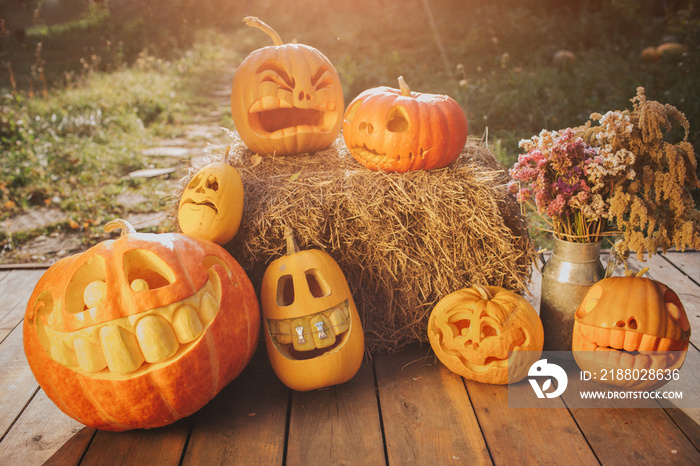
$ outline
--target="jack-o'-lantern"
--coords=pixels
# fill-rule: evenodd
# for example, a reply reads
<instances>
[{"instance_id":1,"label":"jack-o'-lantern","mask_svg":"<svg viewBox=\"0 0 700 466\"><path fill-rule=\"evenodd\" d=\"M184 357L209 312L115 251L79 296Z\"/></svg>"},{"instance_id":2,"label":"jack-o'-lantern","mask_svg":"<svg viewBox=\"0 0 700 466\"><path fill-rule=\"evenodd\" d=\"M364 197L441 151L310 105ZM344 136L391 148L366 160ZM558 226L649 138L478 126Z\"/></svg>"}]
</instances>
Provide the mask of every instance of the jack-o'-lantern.
<instances>
[{"instance_id":1,"label":"jack-o'-lantern","mask_svg":"<svg viewBox=\"0 0 700 466\"><path fill-rule=\"evenodd\" d=\"M105 430L118 431L167 425L200 409L243 370L255 352L260 326L259 306L253 286L239 264L219 245L178 234L139 234L126 222L121 220L108 223L105 229L123 228L119 239L104 241L82 253L62 259L50 267L39 280L28 302L23 326L24 350L31 369L46 395L65 413L87 426Z\"/></svg>"},{"instance_id":2,"label":"jack-o'-lantern","mask_svg":"<svg viewBox=\"0 0 700 466\"><path fill-rule=\"evenodd\" d=\"M244 204L244 191L241 178L237 170L226 162L215 162L201 168L192 178L183 191L178 208L178 222L183 233L188 236L207 240L223 245L227 243L234 237L238 230L241 222Z\"/></svg>"},{"instance_id":3,"label":"jack-o'-lantern","mask_svg":"<svg viewBox=\"0 0 700 466\"><path fill-rule=\"evenodd\" d=\"M344 98L339 77L332 63L318 50L310 46L296 43L284 44L278 34L270 27L255 17L245 17L244 22L265 32L273 39L274 45L261 48L249 54L236 71L233 80L231 98L232 117L237 131L245 144L256 153L271 155L284 155L317 151L329 147L341 131Z\"/></svg>"},{"instance_id":4,"label":"jack-o'-lantern","mask_svg":"<svg viewBox=\"0 0 700 466\"><path fill-rule=\"evenodd\" d=\"M435 169L450 166L459 156L467 140L468 127L465 113L457 102L448 96L442 95L412 92L403 79L399 77L399 89L380 87L367 90L358 95L349 105L344 115L343 136L347 147L358 162L370 169L389 172L404 172L422 169Z\"/></svg>"},{"instance_id":5,"label":"jack-o'-lantern","mask_svg":"<svg viewBox=\"0 0 700 466\"><path fill-rule=\"evenodd\" d=\"M468 379L484 383L499 384L515 383L526 376L531 365L540 358L544 340L543 327L538 315L528 301L518 294L500 287L475 285L449 294L441 299L431 312L428 324L428 335L430 344L439 360L450 370Z\"/></svg>"},{"instance_id":6,"label":"jack-o'-lantern","mask_svg":"<svg viewBox=\"0 0 700 466\"><path fill-rule=\"evenodd\" d=\"M690 324L683 306L677 294L664 284L643 276L645 269L636 275L604 278L592 286L584 297L576 312L572 340L572 350L576 361L581 369L594 373L601 374L603 370L610 371L633 369L670 371L680 368L684 362L691 334ZM657 388L665 384L669 379L630 377L626 378L606 377L605 382L612 385L643 390Z\"/></svg>"},{"instance_id":7,"label":"jack-o'-lantern","mask_svg":"<svg viewBox=\"0 0 700 466\"><path fill-rule=\"evenodd\" d=\"M342 270L329 254L319 249L300 250L289 228L285 234L287 242L287 251L285 255L273 261L264 272L261 288L261 304L268 357L277 376L286 386L299 391L308 391L346 382L356 374L362 362L364 351L364 336L358 313L350 290Z\"/></svg>"}]
</instances>

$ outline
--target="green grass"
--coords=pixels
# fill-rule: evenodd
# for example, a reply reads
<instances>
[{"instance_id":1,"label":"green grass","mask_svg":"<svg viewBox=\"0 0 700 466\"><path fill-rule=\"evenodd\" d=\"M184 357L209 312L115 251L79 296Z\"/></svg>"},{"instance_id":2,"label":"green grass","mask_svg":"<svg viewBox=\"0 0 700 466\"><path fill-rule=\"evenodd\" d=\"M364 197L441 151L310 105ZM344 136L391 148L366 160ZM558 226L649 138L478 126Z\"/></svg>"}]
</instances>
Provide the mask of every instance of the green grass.
<instances>
[{"instance_id":1,"label":"green grass","mask_svg":"<svg viewBox=\"0 0 700 466\"><path fill-rule=\"evenodd\" d=\"M649 98L674 105L686 114L691 124L691 144L700 148L700 99L693 98L700 86L700 16L697 1L671 2L620 0L578 2L554 0L430 0L427 12L423 0L333 2L329 0L259 1L253 6L219 0L185 0L113 1L89 6L82 0L12 2L0 0L0 18L5 20L0 40L0 143L3 162L0 167L0 220L39 205L56 204L82 225L119 214L113 198L127 188L153 192L152 181L125 180L125 174L146 164L139 151L154 138L177 136L182 126L209 112L203 90L210 81L238 64L249 52L272 43L266 35L241 23L242 16L256 15L275 28L285 41L296 41L317 47L334 63L340 75L347 103L365 89L382 85L396 87L401 74L414 91L449 94L465 108L472 136L487 137L493 152L506 167L513 164L519 152L518 141L545 130L582 125L592 112L629 108L637 86L645 86ZM690 47L686 56L647 64L639 56L645 47L658 44L668 35ZM567 48L577 56L575 62L563 67L551 62L555 51ZM167 201L157 198L143 209L162 209ZM222 126L233 127L229 114L221 113ZM661 12L656 6L679 4L677 9ZM24 41L15 33L24 26ZM428 14L432 14L436 28L431 27Z\"/></svg>"}]
</instances>

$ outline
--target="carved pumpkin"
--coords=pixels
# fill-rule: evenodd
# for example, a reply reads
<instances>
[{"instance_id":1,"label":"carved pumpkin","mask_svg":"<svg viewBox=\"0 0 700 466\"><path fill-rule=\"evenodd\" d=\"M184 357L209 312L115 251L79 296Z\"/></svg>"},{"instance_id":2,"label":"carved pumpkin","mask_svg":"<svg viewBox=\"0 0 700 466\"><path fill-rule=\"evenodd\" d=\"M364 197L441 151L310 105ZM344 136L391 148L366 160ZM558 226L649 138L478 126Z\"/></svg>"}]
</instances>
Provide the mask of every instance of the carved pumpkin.
<instances>
[{"instance_id":1,"label":"carved pumpkin","mask_svg":"<svg viewBox=\"0 0 700 466\"><path fill-rule=\"evenodd\" d=\"M202 407L243 370L255 351L260 326L259 307L252 284L236 261L219 245L178 234L140 234L124 221L108 223L105 229L122 228L122 236L115 240L104 241L82 253L62 259L50 267L39 280L27 304L23 330L25 354L36 379L49 398L66 414L91 427L113 431L164 426L193 413Z\"/></svg>"},{"instance_id":2,"label":"carved pumpkin","mask_svg":"<svg viewBox=\"0 0 700 466\"><path fill-rule=\"evenodd\" d=\"M684 362L690 339L691 329L685 310L677 294L662 283L641 276L646 269L636 276L611 277L601 280L590 288L576 311L572 340L572 350L576 361L581 369L600 374L602 370L633 369L679 369ZM657 388L667 382L663 380L635 378L628 380L619 380L608 377L608 384L629 388L642 389Z\"/></svg>"},{"instance_id":3,"label":"carved pumpkin","mask_svg":"<svg viewBox=\"0 0 700 466\"><path fill-rule=\"evenodd\" d=\"M391 172L404 172L413 170L442 168L452 164L459 156L466 142L468 129L466 117L460 105L449 96L412 92L403 79L399 77L400 89L380 87L367 90L358 95L349 105L344 115L343 136L347 147L358 162L370 169Z\"/></svg>"},{"instance_id":4,"label":"carved pumpkin","mask_svg":"<svg viewBox=\"0 0 700 466\"><path fill-rule=\"evenodd\" d=\"M542 324L534 308L520 295L500 287L475 285L447 295L439 301L432 311L428 323L428 335L430 344L439 360L450 370L466 378L480 382L495 384L515 383L526 376L531 365L540 358L544 340L544 334Z\"/></svg>"},{"instance_id":5,"label":"carved pumpkin","mask_svg":"<svg viewBox=\"0 0 700 466\"><path fill-rule=\"evenodd\" d=\"M238 68L233 79L231 98L232 117L241 139L252 150L260 154L281 155L311 152L326 148L331 145L340 132L344 107L344 98L339 77L331 62L315 48L301 44L284 44L278 34L270 27L255 17L245 17L244 22L265 32L273 39L274 45L261 48L251 53Z\"/></svg>"},{"instance_id":6,"label":"carved pumpkin","mask_svg":"<svg viewBox=\"0 0 700 466\"><path fill-rule=\"evenodd\" d=\"M287 253L270 264L264 274L261 287L261 303L267 352L273 368L279 379L290 388L300 391L317 389L346 382L354 376L361 365L364 352L364 335L356 307L343 272L335 261L324 251L315 249L300 251L289 229L286 233Z\"/></svg>"},{"instance_id":7,"label":"carved pumpkin","mask_svg":"<svg viewBox=\"0 0 700 466\"><path fill-rule=\"evenodd\" d=\"M244 192L241 178L237 170L226 162L216 162L201 168L189 182L182 193L178 209L178 222L183 233L188 236L207 240L223 245L227 243L234 237L238 230L241 222L244 204Z\"/></svg>"}]
</instances>

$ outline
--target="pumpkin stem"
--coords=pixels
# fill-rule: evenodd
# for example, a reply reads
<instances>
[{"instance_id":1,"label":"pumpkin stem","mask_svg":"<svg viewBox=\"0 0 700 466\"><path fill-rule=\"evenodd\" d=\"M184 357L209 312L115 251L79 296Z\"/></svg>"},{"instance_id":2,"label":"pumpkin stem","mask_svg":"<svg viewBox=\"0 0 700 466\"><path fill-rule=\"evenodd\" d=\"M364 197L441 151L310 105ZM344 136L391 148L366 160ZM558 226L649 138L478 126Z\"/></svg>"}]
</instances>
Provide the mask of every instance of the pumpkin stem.
<instances>
[{"instance_id":1,"label":"pumpkin stem","mask_svg":"<svg viewBox=\"0 0 700 466\"><path fill-rule=\"evenodd\" d=\"M626 263L625 264L625 269L624 273L626 277L634 277L638 278L643 276L649 269L649 267L646 267L642 269L636 273L632 270L629 269Z\"/></svg>"},{"instance_id":2,"label":"pumpkin stem","mask_svg":"<svg viewBox=\"0 0 700 466\"><path fill-rule=\"evenodd\" d=\"M403 76L399 76L398 80L399 84L399 87L403 96L410 96L411 94L411 90L404 80Z\"/></svg>"},{"instance_id":3,"label":"pumpkin stem","mask_svg":"<svg viewBox=\"0 0 700 466\"><path fill-rule=\"evenodd\" d=\"M117 229L121 229L120 237L122 237L129 234L133 234L137 233L136 229L128 222L122 219L116 219L107 223L104 227L104 231L108 233L112 231Z\"/></svg>"},{"instance_id":4,"label":"pumpkin stem","mask_svg":"<svg viewBox=\"0 0 700 466\"><path fill-rule=\"evenodd\" d=\"M482 300L486 300L489 301L493 299L493 295L489 292L487 288L481 285L477 284L473 284L472 287L477 290L480 294Z\"/></svg>"},{"instance_id":5,"label":"pumpkin stem","mask_svg":"<svg viewBox=\"0 0 700 466\"><path fill-rule=\"evenodd\" d=\"M261 30L267 34L271 37L275 46L280 46L284 44L281 38L277 32L267 24L263 22L258 18L253 16L248 16L243 18L243 22L249 26L257 28Z\"/></svg>"},{"instance_id":6,"label":"pumpkin stem","mask_svg":"<svg viewBox=\"0 0 700 466\"><path fill-rule=\"evenodd\" d=\"M291 229L289 226L285 226L285 230L284 235L287 242L287 250L286 255L289 255L300 252L300 249Z\"/></svg>"}]
</instances>

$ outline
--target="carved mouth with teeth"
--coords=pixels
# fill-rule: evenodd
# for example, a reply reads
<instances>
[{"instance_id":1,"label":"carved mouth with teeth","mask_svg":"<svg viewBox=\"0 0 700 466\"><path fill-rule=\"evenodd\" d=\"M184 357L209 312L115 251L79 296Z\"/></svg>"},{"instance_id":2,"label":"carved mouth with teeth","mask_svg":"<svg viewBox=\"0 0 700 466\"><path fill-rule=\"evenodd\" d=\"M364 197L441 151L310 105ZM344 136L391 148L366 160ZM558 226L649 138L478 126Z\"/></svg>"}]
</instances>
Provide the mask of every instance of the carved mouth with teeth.
<instances>
[{"instance_id":1,"label":"carved mouth with teeth","mask_svg":"<svg viewBox=\"0 0 700 466\"><path fill-rule=\"evenodd\" d=\"M267 326L273 343L278 352L289 359L298 360L312 359L343 346L348 336L351 325L351 316L348 299L331 308L312 315L288 319L267 319Z\"/></svg>"},{"instance_id":2,"label":"carved mouth with teeth","mask_svg":"<svg viewBox=\"0 0 700 466\"><path fill-rule=\"evenodd\" d=\"M209 278L203 287L190 296L180 301L139 313L70 332L59 332L45 325L41 312L36 320L37 330L42 345L51 358L66 367L94 378L106 378L115 379L132 377L136 374L156 369L170 363L183 355L200 340L219 311L221 299L221 282L217 273L209 269ZM82 312L91 316L97 310L94 306Z\"/></svg>"},{"instance_id":3,"label":"carved mouth with teeth","mask_svg":"<svg viewBox=\"0 0 700 466\"><path fill-rule=\"evenodd\" d=\"M573 333L573 346L577 350L573 352L577 360L582 360L608 367L651 369L666 369L683 362L688 345L688 340L679 340L656 336L624 328L603 328L575 321Z\"/></svg>"},{"instance_id":4,"label":"carved mouth with teeth","mask_svg":"<svg viewBox=\"0 0 700 466\"><path fill-rule=\"evenodd\" d=\"M304 133L315 133L322 134L332 131L339 117L335 103L331 102L324 102L314 108L299 108L294 106L287 101L274 96L265 96L258 100L250 107L248 116L250 126L258 135L268 138L286 137Z\"/></svg>"},{"instance_id":5,"label":"carved mouth with teeth","mask_svg":"<svg viewBox=\"0 0 700 466\"><path fill-rule=\"evenodd\" d=\"M410 152L397 155L385 154L380 153L375 150L369 148L365 145L360 146L355 146L351 148L351 152L367 162L376 164L387 163L390 161L396 161L409 160L411 164L417 159L423 161L429 151L427 151L421 148L417 154Z\"/></svg>"}]
</instances>

